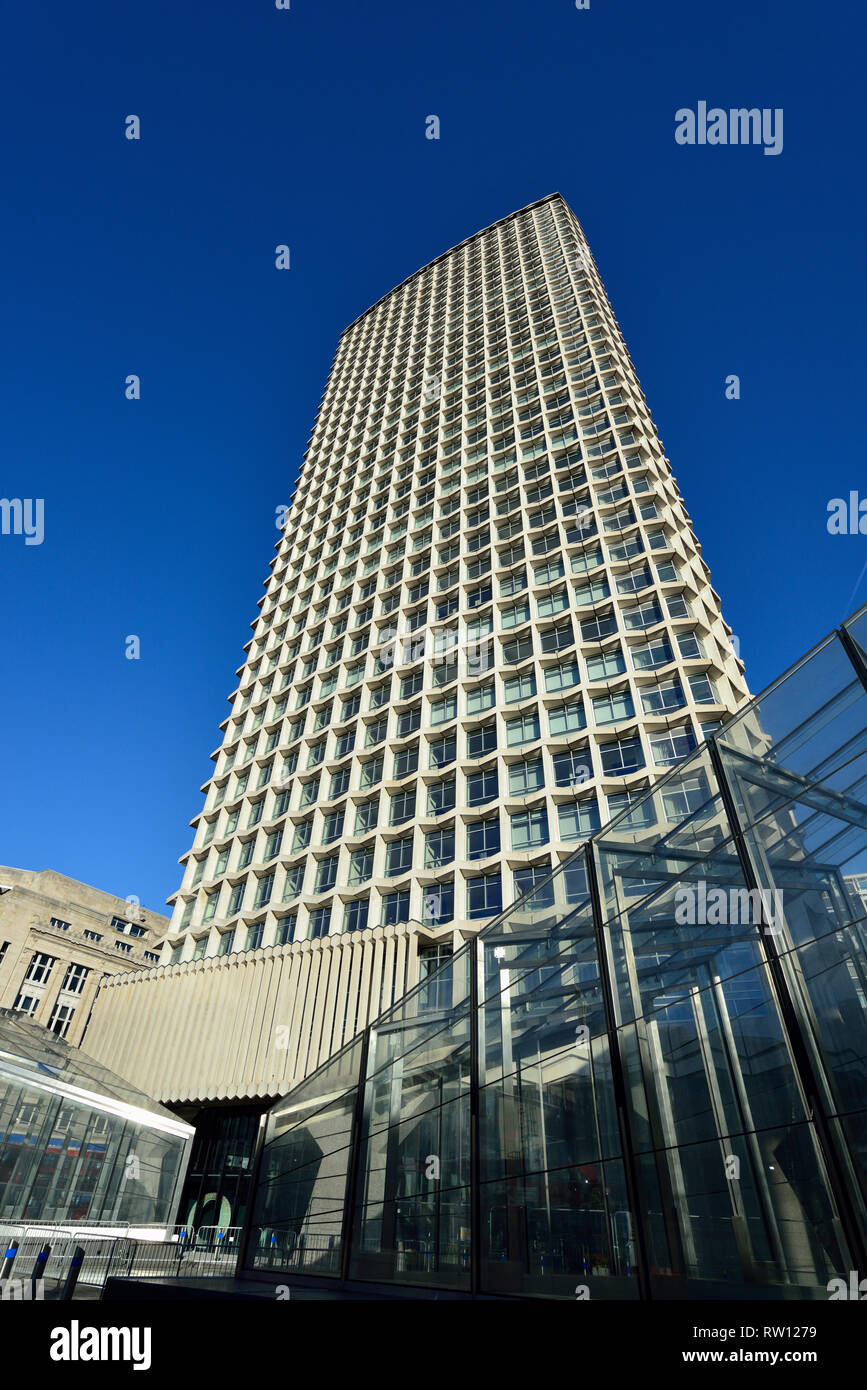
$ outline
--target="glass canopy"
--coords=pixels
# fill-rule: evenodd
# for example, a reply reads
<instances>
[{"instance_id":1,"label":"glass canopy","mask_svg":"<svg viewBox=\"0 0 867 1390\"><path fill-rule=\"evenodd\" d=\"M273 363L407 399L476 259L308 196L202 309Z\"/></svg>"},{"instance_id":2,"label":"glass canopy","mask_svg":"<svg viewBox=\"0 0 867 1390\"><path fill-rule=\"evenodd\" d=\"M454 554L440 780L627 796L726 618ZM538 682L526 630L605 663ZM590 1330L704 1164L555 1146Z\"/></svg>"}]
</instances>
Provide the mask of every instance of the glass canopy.
<instances>
[{"instance_id":1,"label":"glass canopy","mask_svg":"<svg viewBox=\"0 0 867 1390\"><path fill-rule=\"evenodd\" d=\"M570 1298L826 1298L829 1279L867 1267L867 969L863 888L867 861L867 607L833 634L446 963L271 1109L244 1262L247 1270L502 1294Z\"/></svg>"},{"instance_id":2,"label":"glass canopy","mask_svg":"<svg viewBox=\"0 0 867 1390\"><path fill-rule=\"evenodd\" d=\"M170 1222L195 1130L95 1061L45 1028L0 1009L0 1219L18 1221L155 1223Z\"/></svg>"}]
</instances>

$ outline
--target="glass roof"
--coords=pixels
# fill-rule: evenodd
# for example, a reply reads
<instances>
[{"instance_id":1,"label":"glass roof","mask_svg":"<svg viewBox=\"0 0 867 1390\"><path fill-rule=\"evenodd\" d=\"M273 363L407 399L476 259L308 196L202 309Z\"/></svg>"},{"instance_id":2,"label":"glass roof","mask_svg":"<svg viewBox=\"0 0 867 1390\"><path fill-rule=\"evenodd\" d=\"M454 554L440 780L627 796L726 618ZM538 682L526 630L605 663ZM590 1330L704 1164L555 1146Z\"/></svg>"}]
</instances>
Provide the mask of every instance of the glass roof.
<instances>
[{"instance_id":1,"label":"glass roof","mask_svg":"<svg viewBox=\"0 0 867 1390\"><path fill-rule=\"evenodd\" d=\"M73 1087L107 1099L144 1110L176 1124L182 1124L178 1116L77 1048L71 1045L46 1028L5 1009L0 1009L0 1077L14 1069L29 1071L44 1081L52 1078L63 1085Z\"/></svg>"}]
</instances>

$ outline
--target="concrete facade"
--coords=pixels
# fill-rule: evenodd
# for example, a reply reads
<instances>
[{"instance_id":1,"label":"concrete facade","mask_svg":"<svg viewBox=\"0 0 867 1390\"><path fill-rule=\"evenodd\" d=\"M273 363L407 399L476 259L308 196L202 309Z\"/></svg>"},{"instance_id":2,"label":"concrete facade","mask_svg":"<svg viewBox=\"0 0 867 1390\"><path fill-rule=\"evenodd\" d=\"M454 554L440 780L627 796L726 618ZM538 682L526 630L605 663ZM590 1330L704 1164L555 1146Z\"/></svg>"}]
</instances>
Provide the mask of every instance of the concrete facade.
<instances>
[{"instance_id":1,"label":"concrete facade","mask_svg":"<svg viewBox=\"0 0 867 1390\"><path fill-rule=\"evenodd\" d=\"M583 231L557 193L472 236L403 282L344 330L230 705L183 871L159 968L140 977L105 982L86 1045L158 1099L275 1096L297 1081L443 957L556 868L588 835L626 807L748 698L746 683L692 526ZM146 1057L143 1039L161 1039L162 1057ZM276 1053L277 1029L290 1028L285 1056Z\"/></svg>"},{"instance_id":2,"label":"concrete facade","mask_svg":"<svg viewBox=\"0 0 867 1390\"><path fill-rule=\"evenodd\" d=\"M160 959L160 947L169 923L166 917L52 871L32 871L0 866L0 1008L11 1009L50 1029L73 1045L80 1044L100 981L116 973L145 970Z\"/></svg>"}]
</instances>

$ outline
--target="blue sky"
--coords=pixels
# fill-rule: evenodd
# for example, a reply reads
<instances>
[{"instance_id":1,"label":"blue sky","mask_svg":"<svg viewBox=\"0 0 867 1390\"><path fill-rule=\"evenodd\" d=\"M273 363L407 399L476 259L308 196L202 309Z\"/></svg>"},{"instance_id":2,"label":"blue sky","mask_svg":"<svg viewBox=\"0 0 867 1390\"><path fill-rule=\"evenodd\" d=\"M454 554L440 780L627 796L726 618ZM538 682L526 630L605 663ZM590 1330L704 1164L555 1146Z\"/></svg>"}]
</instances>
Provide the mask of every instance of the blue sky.
<instances>
[{"instance_id":1,"label":"blue sky","mask_svg":"<svg viewBox=\"0 0 867 1390\"><path fill-rule=\"evenodd\" d=\"M863 15L855 3L596 0L583 12L570 0L422 4L295 0L287 13L270 0L43 2L8 8L0 24L2 331L0 338L0 496L45 499L44 543L0 535L3 765L0 863L57 870L158 909L176 886L195 815L275 541L274 509L289 497L341 329L418 266L492 221L556 189L581 218L756 691L867 597L867 578L851 597L867 556L867 537L826 534L827 500L866 486L860 440L864 369ZM784 151L676 144L675 110L708 105L784 109ZM291 246L292 270L274 269L274 246ZM126 115L141 117L141 141L124 139ZM127 374L141 376L141 400L124 399ZM441 140L424 139L427 115L440 116ZM741 400L725 399L725 378L740 376ZM127 635L140 637L141 659L125 659Z\"/></svg>"}]
</instances>

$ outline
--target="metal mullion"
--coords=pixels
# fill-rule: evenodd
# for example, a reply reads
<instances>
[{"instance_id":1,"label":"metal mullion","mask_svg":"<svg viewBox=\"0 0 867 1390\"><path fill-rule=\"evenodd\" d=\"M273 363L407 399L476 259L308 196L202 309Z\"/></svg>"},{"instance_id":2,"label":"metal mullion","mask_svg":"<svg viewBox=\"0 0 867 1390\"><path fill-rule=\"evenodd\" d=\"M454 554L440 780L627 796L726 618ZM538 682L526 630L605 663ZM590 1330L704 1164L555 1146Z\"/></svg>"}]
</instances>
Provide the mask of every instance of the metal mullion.
<instances>
[{"instance_id":1,"label":"metal mullion","mask_svg":"<svg viewBox=\"0 0 867 1390\"><path fill-rule=\"evenodd\" d=\"M619 1043L614 1006L614 998L604 933L604 919L592 839L585 847L586 867L596 940L597 956L608 1039L609 1054L627 1196L633 1221L637 1260L637 1278L639 1293L644 1299L651 1299L650 1265L643 1220L644 1212L640 1196L641 1188L629 1118L626 1079Z\"/></svg>"},{"instance_id":2,"label":"metal mullion","mask_svg":"<svg viewBox=\"0 0 867 1390\"><path fill-rule=\"evenodd\" d=\"M843 1233L856 1268L867 1265L867 1254L847 1176L848 1165L839 1151L822 1099L822 1089L806 1044L796 1008L791 995L773 933L765 933L761 937L770 977L798 1083L806 1102L807 1113L814 1126L822 1161L827 1171L832 1199L836 1201ZM717 781L724 810L742 867L747 889L761 893L759 878L741 823L721 752L712 737L706 741L711 762Z\"/></svg>"}]
</instances>

